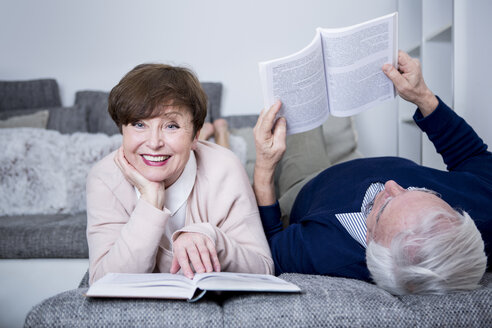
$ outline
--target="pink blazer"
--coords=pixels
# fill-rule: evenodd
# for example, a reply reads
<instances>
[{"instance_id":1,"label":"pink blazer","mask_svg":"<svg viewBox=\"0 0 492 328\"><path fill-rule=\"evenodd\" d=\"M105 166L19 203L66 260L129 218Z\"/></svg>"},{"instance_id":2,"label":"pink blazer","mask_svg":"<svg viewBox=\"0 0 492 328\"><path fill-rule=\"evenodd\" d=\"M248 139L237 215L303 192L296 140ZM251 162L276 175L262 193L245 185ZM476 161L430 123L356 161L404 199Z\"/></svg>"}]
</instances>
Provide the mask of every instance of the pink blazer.
<instances>
[{"instance_id":1,"label":"pink blazer","mask_svg":"<svg viewBox=\"0 0 492 328\"><path fill-rule=\"evenodd\" d=\"M113 161L114 152L104 158L91 169L87 179L87 235L89 250L89 262L90 284L110 272L146 273L153 272L169 272L172 259L172 242L167 239L164 234L166 223L170 216L169 209L159 210L143 200L137 198L134 188L124 177ZM197 162L197 174L194 187L187 201L185 227L173 233L173 241L183 232L197 232L207 235L215 244L222 271L274 274L270 250L262 226L254 194L243 166L234 154L229 150L209 142L199 142L195 154Z\"/></svg>"}]
</instances>

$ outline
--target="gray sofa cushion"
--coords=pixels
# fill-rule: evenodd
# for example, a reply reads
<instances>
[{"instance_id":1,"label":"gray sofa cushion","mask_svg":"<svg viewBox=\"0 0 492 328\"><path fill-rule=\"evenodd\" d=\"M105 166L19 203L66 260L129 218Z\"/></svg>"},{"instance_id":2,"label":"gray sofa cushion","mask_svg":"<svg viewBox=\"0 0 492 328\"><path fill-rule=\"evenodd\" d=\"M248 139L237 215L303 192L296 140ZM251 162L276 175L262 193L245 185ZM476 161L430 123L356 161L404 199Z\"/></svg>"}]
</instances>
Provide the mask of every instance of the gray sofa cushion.
<instances>
[{"instance_id":1,"label":"gray sofa cushion","mask_svg":"<svg viewBox=\"0 0 492 328\"><path fill-rule=\"evenodd\" d=\"M9 128L26 127L35 128L46 129L49 117L49 110L36 110L35 112L29 113L24 112L9 116L5 118L0 117L0 128ZM13 111L0 112L2 114L13 112L19 112L15 110Z\"/></svg>"},{"instance_id":2,"label":"gray sofa cushion","mask_svg":"<svg viewBox=\"0 0 492 328\"><path fill-rule=\"evenodd\" d=\"M76 132L87 132L86 113L86 108L76 105L71 107L63 107L49 108L49 116L48 120L47 129L56 130L63 134L68 134Z\"/></svg>"},{"instance_id":3,"label":"gray sofa cushion","mask_svg":"<svg viewBox=\"0 0 492 328\"><path fill-rule=\"evenodd\" d=\"M45 107L25 109L5 110L0 112L0 120L5 120L9 118L25 116L26 115L32 115L42 113L48 111L47 122L43 127L41 123L36 126L32 126L22 125L28 127L41 127L52 130L56 130L63 134L68 134L76 132L87 132L86 108L81 106L76 105L69 107Z\"/></svg>"},{"instance_id":4,"label":"gray sofa cushion","mask_svg":"<svg viewBox=\"0 0 492 328\"><path fill-rule=\"evenodd\" d=\"M206 121L213 122L215 119L220 118L221 109L222 87L222 83L218 82L201 82L201 86L207 95L208 100L207 119Z\"/></svg>"},{"instance_id":5,"label":"gray sofa cushion","mask_svg":"<svg viewBox=\"0 0 492 328\"><path fill-rule=\"evenodd\" d=\"M357 136L353 125L353 121L351 117L346 117L342 118L331 116L323 123L323 135L328 156L330 160L331 164L335 164L346 161L362 157L362 156L357 150ZM222 117L227 121L232 135L240 136L246 141L247 149L247 153L245 167L251 183L253 183L253 177L254 167L256 159L255 144L253 132L253 128L256 124L258 115L250 114L252 115L240 115L228 116ZM316 172L313 177L320 172ZM298 189L303 186L300 185Z\"/></svg>"},{"instance_id":6,"label":"gray sofa cushion","mask_svg":"<svg viewBox=\"0 0 492 328\"><path fill-rule=\"evenodd\" d=\"M0 258L7 259L40 258L88 258L88 249L86 237L86 212L73 215L36 215L14 216L4 216L0 217Z\"/></svg>"},{"instance_id":7,"label":"gray sofa cushion","mask_svg":"<svg viewBox=\"0 0 492 328\"><path fill-rule=\"evenodd\" d=\"M253 114L251 115L236 115L222 117L228 122L229 129L239 129L249 127L254 127L256 124L258 117L258 115Z\"/></svg>"},{"instance_id":8,"label":"gray sofa cushion","mask_svg":"<svg viewBox=\"0 0 492 328\"><path fill-rule=\"evenodd\" d=\"M108 100L109 92L97 91L80 91L76 93L75 104L86 109L86 113L87 127L87 131L91 133L103 133L110 135L118 134L120 132L108 112Z\"/></svg>"},{"instance_id":9,"label":"gray sofa cushion","mask_svg":"<svg viewBox=\"0 0 492 328\"><path fill-rule=\"evenodd\" d=\"M491 327L492 317L490 310L492 303L492 273L488 272L482 281L483 287L474 291L440 295L408 296L396 297L371 284L356 280L323 276L296 274L284 274L280 277L296 284L302 288L303 292L299 294L265 293L227 293L220 295L209 294L204 298L195 303L188 303L184 301L124 299L87 299L82 294L87 291L87 287L78 288L54 296L35 306L26 317L25 327L126 327L131 326L148 327L187 326L206 327L290 327L431 327L441 326L464 327Z\"/></svg>"},{"instance_id":10,"label":"gray sofa cushion","mask_svg":"<svg viewBox=\"0 0 492 328\"><path fill-rule=\"evenodd\" d=\"M24 327L147 327L222 327L222 309L218 303L206 298L192 304L182 300L129 299L93 299L87 298L83 295L88 288L79 288L62 293L47 299L33 308L29 313L26 318Z\"/></svg>"},{"instance_id":11,"label":"gray sofa cushion","mask_svg":"<svg viewBox=\"0 0 492 328\"><path fill-rule=\"evenodd\" d=\"M443 326L462 327L492 327L492 273L488 273L483 282L486 286L475 291L450 294L396 297L369 283L350 279L298 274L284 274L280 277L297 285L302 289L303 293L294 295L284 294L246 294L226 300L223 305L225 327L271 327L274 322L276 326L315 327L429 327Z\"/></svg>"},{"instance_id":12,"label":"gray sofa cushion","mask_svg":"<svg viewBox=\"0 0 492 328\"><path fill-rule=\"evenodd\" d=\"M16 81L0 81L0 111L16 109L29 109L47 107L61 107L61 101L57 82L53 79L36 79L38 80Z\"/></svg>"}]
</instances>

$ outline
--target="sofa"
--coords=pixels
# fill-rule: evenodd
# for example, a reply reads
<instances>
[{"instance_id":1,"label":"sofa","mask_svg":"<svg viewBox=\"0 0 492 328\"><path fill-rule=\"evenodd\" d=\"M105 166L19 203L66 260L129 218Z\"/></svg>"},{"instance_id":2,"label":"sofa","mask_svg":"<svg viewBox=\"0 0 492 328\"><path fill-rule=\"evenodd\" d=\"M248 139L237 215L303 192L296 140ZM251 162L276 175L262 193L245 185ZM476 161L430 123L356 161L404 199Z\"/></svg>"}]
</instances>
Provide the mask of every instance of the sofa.
<instances>
[{"instance_id":1,"label":"sofa","mask_svg":"<svg viewBox=\"0 0 492 328\"><path fill-rule=\"evenodd\" d=\"M106 111L108 92L87 90L77 92L74 106L62 107L56 79L44 79L28 81L0 81L0 142L4 141L4 147L20 147L0 155L1 171L0 187L3 192L0 196L0 261L8 259L87 259L88 253L85 231L86 227L84 188L83 181L90 166L119 145L121 137ZM94 299L83 296L88 287L87 267L79 271L81 282L64 291L51 295L31 308L25 319L24 327L193 327L235 327L290 326L301 327L324 326L350 327L377 326L433 327L438 326L469 327L492 327L492 273L487 272L481 283L482 287L474 291L439 295L413 296L394 296L372 284L352 279L290 273L279 276L299 286L303 291L298 294L266 293L207 293L205 297L196 303L173 300L135 299ZM242 161L251 180L255 156L252 129L258 115L223 116L220 107L222 84L214 82L202 82L209 99L208 121L224 116L231 129L231 148ZM332 164L362 156L357 150L357 137L351 118L330 118L324 124L326 146ZM59 164L78 162L76 171L73 166Z\"/></svg>"}]
</instances>

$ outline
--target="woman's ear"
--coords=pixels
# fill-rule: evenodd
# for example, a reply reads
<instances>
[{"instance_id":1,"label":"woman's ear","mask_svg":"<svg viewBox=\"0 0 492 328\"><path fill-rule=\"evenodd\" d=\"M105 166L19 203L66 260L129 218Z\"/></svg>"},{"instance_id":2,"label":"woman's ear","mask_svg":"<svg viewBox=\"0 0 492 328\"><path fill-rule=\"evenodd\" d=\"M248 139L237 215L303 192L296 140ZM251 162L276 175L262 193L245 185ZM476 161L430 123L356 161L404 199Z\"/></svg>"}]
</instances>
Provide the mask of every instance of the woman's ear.
<instances>
[{"instance_id":1,"label":"woman's ear","mask_svg":"<svg viewBox=\"0 0 492 328\"><path fill-rule=\"evenodd\" d=\"M192 150L196 150L198 141L199 139L199 137L201 129L199 129L196 133L193 139L191 147Z\"/></svg>"}]
</instances>

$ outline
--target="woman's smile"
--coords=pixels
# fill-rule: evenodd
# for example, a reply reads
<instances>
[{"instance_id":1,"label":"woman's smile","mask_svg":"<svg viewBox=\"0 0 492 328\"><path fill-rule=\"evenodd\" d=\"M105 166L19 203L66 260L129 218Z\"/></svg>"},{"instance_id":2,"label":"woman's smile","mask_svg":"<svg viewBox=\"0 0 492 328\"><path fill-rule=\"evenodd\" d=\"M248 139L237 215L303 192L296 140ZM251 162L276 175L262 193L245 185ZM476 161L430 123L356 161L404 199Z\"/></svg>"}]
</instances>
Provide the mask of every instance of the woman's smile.
<instances>
[{"instance_id":1,"label":"woman's smile","mask_svg":"<svg viewBox=\"0 0 492 328\"><path fill-rule=\"evenodd\" d=\"M141 155L143 160L146 165L153 166L162 166L166 164L171 156L169 155L156 155L145 154Z\"/></svg>"}]
</instances>

